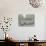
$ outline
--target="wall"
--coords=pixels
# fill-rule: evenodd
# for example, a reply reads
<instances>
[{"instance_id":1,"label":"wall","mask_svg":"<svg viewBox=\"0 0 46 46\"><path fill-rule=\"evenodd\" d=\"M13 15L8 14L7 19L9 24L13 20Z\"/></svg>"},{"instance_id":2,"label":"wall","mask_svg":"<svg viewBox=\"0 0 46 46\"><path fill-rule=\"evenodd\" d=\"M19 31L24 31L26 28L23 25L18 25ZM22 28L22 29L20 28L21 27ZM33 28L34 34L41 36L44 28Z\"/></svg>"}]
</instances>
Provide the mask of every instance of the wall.
<instances>
[{"instance_id":1,"label":"wall","mask_svg":"<svg viewBox=\"0 0 46 46\"><path fill-rule=\"evenodd\" d=\"M18 40L26 40L30 38L28 37L32 37L35 33L36 34L38 39L40 40L44 40L45 38L45 33L44 35L45 31L45 17L46 13L44 12L46 12L46 8L42 7L38 8L34 8L30 6L28 0L0 0L0 18L5 16L8 17L13 17L13 20L12 25L10 31L8 31L10 34ZM19 27L18 24L18 15L21 14L24 16L27 14L34 14L35 16L35 26L29 27ZM0 35L3 35L1 34L2 33L4 32L0 31ZM0 36L0 40L1 39L4 37Z\"/></svg>"}]
</instances>

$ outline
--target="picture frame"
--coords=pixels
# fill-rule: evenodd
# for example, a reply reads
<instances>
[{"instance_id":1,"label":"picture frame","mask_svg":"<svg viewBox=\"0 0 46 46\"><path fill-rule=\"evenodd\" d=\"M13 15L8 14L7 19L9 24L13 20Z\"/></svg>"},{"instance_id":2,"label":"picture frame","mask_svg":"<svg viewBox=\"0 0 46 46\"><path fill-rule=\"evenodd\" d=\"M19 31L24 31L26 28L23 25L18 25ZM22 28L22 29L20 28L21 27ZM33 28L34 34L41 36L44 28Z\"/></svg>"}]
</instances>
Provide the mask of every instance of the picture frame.
<instances>
[{"instance_id":1,"label":"picture frame","mask_svg":"<svg viewBox=\"0 0 46 46\"><path fill-rule=\"evenodd\" d=\"M32 14L28 14L24 17L23 15L19 14L18 18L18 22L19 26L34 26L35 22L35 16Z\"/></svg>"}]
</instances>

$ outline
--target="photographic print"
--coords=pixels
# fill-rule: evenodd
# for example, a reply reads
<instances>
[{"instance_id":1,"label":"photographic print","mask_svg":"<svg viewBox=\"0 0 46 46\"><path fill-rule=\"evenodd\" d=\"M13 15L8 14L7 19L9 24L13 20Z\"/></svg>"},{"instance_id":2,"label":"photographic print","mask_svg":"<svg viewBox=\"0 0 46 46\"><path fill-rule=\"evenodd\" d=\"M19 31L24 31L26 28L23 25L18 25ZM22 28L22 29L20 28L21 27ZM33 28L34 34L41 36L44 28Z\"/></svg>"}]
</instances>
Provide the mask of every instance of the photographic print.
<instances>
[{"instance_id":1,"label":"photographic print","mask_svg":"<svg viewBox=\"0 0 46 46\"><path fill-rule=\"evenodd\" d=\"M18 16L18 22L19 26L34 26L35 20L35 16L30 14L27 14L25 17L21 15Z\"/></svg>"}]
</instances>

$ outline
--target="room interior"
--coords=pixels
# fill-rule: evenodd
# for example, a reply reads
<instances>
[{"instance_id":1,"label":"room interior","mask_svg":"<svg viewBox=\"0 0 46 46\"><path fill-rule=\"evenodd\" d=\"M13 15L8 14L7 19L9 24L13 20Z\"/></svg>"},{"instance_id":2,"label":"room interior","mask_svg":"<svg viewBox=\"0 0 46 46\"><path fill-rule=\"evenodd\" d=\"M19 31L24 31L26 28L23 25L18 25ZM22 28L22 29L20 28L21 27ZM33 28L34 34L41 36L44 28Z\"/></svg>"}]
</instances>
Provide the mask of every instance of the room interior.
<instances>
[{"instance_id":1,"label":"room interior","mask_svg":"<svg viewBox=\"0 0 46 46\"><path fill-rule=\"evenodd\" d=\"M45 0L44 1L42 0L41 4L39 5L40 4L36 5L38 4L35 5L35 3L40 3L36 1L37 2L31 3L31 0L0 0L0 46L46 46L46 7L45 3L46 5Z\"/></svg>"}]
</instances>

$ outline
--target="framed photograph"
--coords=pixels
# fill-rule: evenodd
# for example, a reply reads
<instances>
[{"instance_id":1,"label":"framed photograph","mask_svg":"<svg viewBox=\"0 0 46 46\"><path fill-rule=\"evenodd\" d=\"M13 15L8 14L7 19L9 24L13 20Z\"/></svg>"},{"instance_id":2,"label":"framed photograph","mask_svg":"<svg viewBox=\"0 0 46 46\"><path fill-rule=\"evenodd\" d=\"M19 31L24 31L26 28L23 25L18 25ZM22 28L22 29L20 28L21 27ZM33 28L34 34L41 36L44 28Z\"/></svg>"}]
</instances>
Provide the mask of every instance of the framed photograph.
<instances>
[{"instance_id":1,"label":"framed photograph","mask_svg":"<svg viewBox=\"0 0 46 46\"><path fill-rule=\"evenodd\" d=\"M24 16L20 14L18 17L18 22L19 26L34 26L35 22L35 16L32 14L27 14L24 18Z\"/></svg>"}]
</instances>

